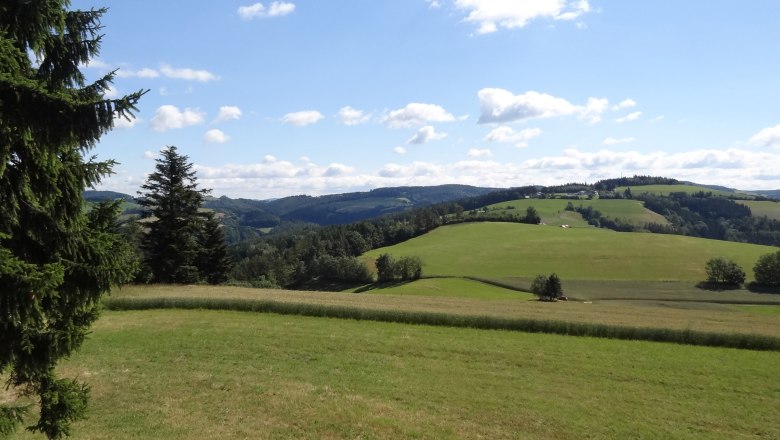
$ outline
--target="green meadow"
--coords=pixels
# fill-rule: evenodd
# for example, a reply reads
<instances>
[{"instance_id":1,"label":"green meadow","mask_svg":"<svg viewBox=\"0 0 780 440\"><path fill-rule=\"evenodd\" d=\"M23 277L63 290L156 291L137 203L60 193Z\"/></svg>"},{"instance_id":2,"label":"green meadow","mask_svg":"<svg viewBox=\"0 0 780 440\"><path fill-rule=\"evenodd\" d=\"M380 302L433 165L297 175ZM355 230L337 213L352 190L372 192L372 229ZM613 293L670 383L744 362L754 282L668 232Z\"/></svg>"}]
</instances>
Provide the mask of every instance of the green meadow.
<instances>
[{"instance_id":1,"label":"green meadow","mask_svg":"<svg viewBox=\"0 0 780 440\"><path fill-rule=\"evenodd\" d=\"M487 207L490 211L504 210L509 213L517 213L523 216L530 205L535 208L545 224L557 226L567 224L573 227L589 226L579 213L565 210L566 206L570 202L576 207L581 205L585 207L590 206L599 211L605 216L614 219L619 219L627 223L641 226L647 223L669 224L664 217L645 208L641 201L622 199L598 199L588 200L584 199L578 200L554 199L521 199L494 204Z\"/></svg>"},{"instance_id":2,"label":"green meadow","mask_svg":"<svg viewBox=\"0 0 780 440\"><path fill-rule=\"evenodd\" d=\"M633 194L648 193L665 196L673 192L682 192L690 194L698 192L711 193L714 195L723 196L739 197L749 199L754 197L752 195L745 193L724 191L695 185L642 185L638 186L630 186L631 190ZM627 187L618 187L614 190L621 193L624 192Z\"/></svg>"},{"instance_id":3,"label":"green meadow","mask_svg":"<svg viewBox=\"0 0 780 440\"><path fill-rule=\"evenodd\" d=\"M710 258L722 256L732 259L742 266L752 278L752 268L760 255L776 251L773 247L679 236L642 233L620 233L609 230L592 228L565 228L511 223L468 223L441 227L427 234L394 246L372 250L366 254L366 259L374 259L383 252L397 256L416 256L422 258L425 275L452 276L470 276L487 278L528 277L555 272L565 280L701 281L706 278L704 265Z\"/></svg>"},{"instance_id":4,"label":"green meadow","mask_svg":"<svg viewBox=\"0 0 780 440\"><path fill-rule=\"evenodd\" d=\"M770 201L740 201L740 203L749 207L753 217L763 217L765 216L770 219L780 220L780 202Z\"/></svg>"},{"instance_id":5,"label":"green meadow","mask_svg":"<svg viewBox=\"0 0 780 440\"><path fill-rule=\"evenodd\" d=\"M268 439L291 438L454 439L459 438L522 439L613 439L617 438L690 439L780 438L776 409L780 406L780 389L776 377L780 353L522 333L222 311L163 311L105 312L80 352L59 367L62 374L88 380L92 390L90 417L73 425L73 439ZM39 438L22 432L12 439Z\"/></svg>"}]
</instances>

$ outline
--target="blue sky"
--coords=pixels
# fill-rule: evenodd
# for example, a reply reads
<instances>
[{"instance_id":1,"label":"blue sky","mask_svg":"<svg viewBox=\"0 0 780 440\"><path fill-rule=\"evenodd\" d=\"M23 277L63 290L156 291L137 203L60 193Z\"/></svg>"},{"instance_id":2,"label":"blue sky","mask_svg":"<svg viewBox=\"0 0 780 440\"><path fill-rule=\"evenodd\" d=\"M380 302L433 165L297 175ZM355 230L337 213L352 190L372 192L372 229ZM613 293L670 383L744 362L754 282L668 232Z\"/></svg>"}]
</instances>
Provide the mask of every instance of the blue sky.
<instances>
[{"instance_id":1,"label":"blue sky","mask_svg":"<svg viewBox=\"0 0 780 440\"><path fill-rule=\"evenodd\" d=\"M499 187L588 181L633 174L650 174L748 189L780 189L780 29L780 2L773 0L734 1L480 0L420 0L158 1L138 0L118 2L75 0L72 8L110 7L103 19L105 35L101 55L83 70L92 78L119 67L112 94L151 89L141 102L137 121L120 123L95 149L100 158L113 158L122 163L100 188L135 193L153 167L157 151L173 144L195 164L201 186L213 189L213 194L263 199L299 194L328 194L389 186L455 183Z\"/></svg>"}]
</instances>

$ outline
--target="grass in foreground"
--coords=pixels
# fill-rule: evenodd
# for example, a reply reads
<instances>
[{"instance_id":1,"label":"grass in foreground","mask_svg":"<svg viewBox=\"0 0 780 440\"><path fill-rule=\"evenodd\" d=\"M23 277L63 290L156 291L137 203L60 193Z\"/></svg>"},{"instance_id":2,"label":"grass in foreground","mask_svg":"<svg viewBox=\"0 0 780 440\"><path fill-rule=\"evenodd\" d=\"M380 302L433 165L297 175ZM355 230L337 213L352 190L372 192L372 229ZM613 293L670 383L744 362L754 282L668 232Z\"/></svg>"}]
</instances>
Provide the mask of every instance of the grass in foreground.
<instances>
[{"instance_id":1,"label":"grass in foreground","mask_svg":"<svg viewBox=\"0 0 780 440\"><path fill-rule=\"evenodd\" d=\"M775 377L780 354L772 353L556 336L231 312L167 311L104 313L82 351L60 367L63 374L88 380L93 390L89 420L74 425L74 439L113 439L374 438L378 439L519 438L529 439L698 438L780 438L775 409L780 405L780 389ZM34 438L22 433L17 439Z\"/></svg>"},{"instance_id":2,"label":"grass in foreground","mask_svg":"<svg viewBox=\"0 0 780 440\"><path fill-rule=\"evenodd\" d=\"M646 327L720 333L751 334L780 337L780 325L775 315L751 313L750 309L736 308L730 305L678 302L662 303L633 301L629 302L610 301L587 304L572 301L568 302L547 303L527 300L522 298L485 300L472 298L359 294L327 292L312 292L242 288L223 286L129 286L113 293L109 300L170 298L177 299L227 300L238 299L251 301L319 305L331 307L343 307L385 311L418 312L546 321L562 321L574 323L597 324L625 327Z\"/></svg>"}]
</instances>

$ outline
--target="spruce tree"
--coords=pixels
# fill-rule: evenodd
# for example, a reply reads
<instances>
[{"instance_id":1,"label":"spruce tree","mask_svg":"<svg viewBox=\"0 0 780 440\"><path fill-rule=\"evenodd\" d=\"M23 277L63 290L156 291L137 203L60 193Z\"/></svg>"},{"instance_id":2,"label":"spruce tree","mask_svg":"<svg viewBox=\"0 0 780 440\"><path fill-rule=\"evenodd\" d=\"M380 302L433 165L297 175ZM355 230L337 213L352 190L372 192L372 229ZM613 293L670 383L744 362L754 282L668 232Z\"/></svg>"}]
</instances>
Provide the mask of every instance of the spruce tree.
<instances>
[{"instance_id":1,"label":"spruce tree","mask_svg":"<svg viewBox=\"0 0 780 440\"><path fill-rule=\"evenodd\" d=\"M175 145L161 150L161 156L156 162L156 171L148 176L147 181L142 187L146 192L139 192L139 202L145 209L145 215L149 220L149 231L142 242L145 255L145 265L151 272L151 282L160 283L198 283L201 279L198 262L202 249L198 241L205 218L199 211L204 196L211 191L197 188L197 179L187 156L179 154Z\"/></svg>"},{"instance_id":2,"label":"spruce tree","mask_svg":"<svg viewBox=\"0 0 780 440\"><path fill-rule=\"evenodd\" d=\"M100 205L87 215L84 209L83 190L96 184L109 173L114 162L85 157L103 135L111 129L116 117L131 117L142 91L117 99L103 99L114 76L113 72L92 83L87 82L79 67L98 54L101 38L100 17L106 10L68 11L69 0L26 1L0 0L0 373L12 395L33 397L40 410L37 421L28 428L54 439L68 434L70 422L82 416L86 406L88 387L75 381L57 378L54 371L57 362L73 353L82 343L89 327L97 319L99 299L114 285L125 282L132 276L133 266L127 264L128 248L114 230L117 204ZM9 435L24 418L27 408L13 400L0 403L0 436Z\"/></svg>"},{"instance_id":3,"label":"spruce tree","mask_svg":"<svg viewBox=\"0 0 780 440\"><path fill-rule=\"evenodd\" d=\"M214 212L207 212L201 226L198 236L198 243L200 247L200 252L198 258L198 269L204 281L210 284L221 284L227 280L227 274L231 269L232 264L228 256L228 250L225 241L225 237L220 223L216 218Z\"/></svg>"}]
</instances>

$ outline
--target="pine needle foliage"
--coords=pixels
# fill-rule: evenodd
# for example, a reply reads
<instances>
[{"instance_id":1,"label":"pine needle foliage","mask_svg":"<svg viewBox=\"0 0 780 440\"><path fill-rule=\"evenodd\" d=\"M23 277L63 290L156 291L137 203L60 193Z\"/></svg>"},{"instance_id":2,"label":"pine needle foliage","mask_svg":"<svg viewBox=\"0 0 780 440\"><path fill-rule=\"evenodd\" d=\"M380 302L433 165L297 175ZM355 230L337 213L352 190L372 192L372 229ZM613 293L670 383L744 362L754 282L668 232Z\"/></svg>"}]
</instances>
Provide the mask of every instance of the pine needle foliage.
<instances>
[{"instance_id":1,"label":"pine needle foliage","mask_svg":"<svg viewBox=\"0 0 780 440\"><path fill-rule=\"evenodd\" d=\"M144 90L116 99L103 99L116 73L109 73L89 85L78 67L98 55L102 37L100 18L107 10L69 11L69 0L26 1L0 0L0 374L19 398L32 397L39 407L39 419L27 429L40 432L52 440L68 435L70 423L84 415L87 399L87 386L74 381L57 378L53 370L59 360L68 356L81 345L90 326L97 317L99 300L112 286L129 280L135 268L125 260L130 250L114 231L117 204L103 204L87 215L83 209L83 191L111 172L114 161L97 161L95 156L85 157L103 135L110 131L117 117L131 117ZM10 434L25 417L27 410L18 400L0 404L0 437Z\"/></svg>"}]
</instances>

